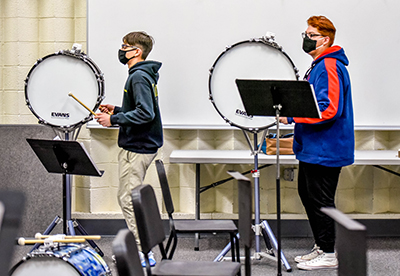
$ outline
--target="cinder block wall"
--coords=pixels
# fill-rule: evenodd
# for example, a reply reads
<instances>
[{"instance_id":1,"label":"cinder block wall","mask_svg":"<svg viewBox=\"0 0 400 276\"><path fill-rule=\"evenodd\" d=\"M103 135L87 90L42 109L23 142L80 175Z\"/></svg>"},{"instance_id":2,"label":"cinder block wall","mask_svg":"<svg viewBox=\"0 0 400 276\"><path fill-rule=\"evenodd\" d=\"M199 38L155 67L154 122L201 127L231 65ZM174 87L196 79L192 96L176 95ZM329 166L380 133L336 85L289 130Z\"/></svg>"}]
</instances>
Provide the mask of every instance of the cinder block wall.
<instances>
[{"instance_id":1,"label":"cinder block wall","mask_svg":"<svg viewBox=\"0 0 400 276\"><path fill-rule=\"evenodd\" d=\"M80 43L86 52L86 0L1 0L0 8L0 124L37 124L37 119L26 106L24 92L24 81L29 71L37 59L60 50L71 48L73 43ZM117 155L119 150L116 144L118 132L114 129L87 129L84 125L78 139L83 142L100 169L106 171L102 178L90 177L74 177L73 208L75 217L88 218L122 218L116 198L118 184L117 169ZM195 174L195 165L169 164L169 155L173 149L222 149L226 150L249 149L241 131L232 128L232 130L164 130L165 144L157 156L164 160L173 195L176 211L182 217L193 217L194 212ZM351 166L343 169L337 194L337 207L345 213L355 213L371 217L379 217L383 214L387 214L391 217L400 215L400 189L398 177L369 166ZM201 203L202 217L236 218L237 210L236 200L237 196L236 184L231 181L201 194ZM356 149L372 149L376 150L387 149L397 150L400 146L400 131L356 131ZM276 211L275 198L275 166L261 170L261 217L273 216ZM303 209L297 194L296 183L281 180L283 217L305 218ZM225 171L233 169L243 172L252 169L250 165L209 165L201 165L201 175L202 185L206 185L228 177ZM161 195L154 163L148 172L145 182L154 185L161 206ZM399 172L398 166L389 168Z\"/></svg>"}]
</instances>

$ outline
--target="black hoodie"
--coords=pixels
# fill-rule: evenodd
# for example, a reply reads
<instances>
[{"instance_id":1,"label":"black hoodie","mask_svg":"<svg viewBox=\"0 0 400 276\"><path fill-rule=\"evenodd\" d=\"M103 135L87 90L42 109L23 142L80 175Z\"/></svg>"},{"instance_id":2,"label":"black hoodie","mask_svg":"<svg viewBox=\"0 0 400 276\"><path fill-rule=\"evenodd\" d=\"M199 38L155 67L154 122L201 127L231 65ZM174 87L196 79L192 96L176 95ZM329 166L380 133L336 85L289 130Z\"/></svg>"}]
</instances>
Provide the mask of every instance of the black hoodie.
<instances>
[{"instance_id":1,"label":"black hoodie","mask_svg":"<svg viewBox=\"0 0 400 276\"><path fill-rule=\"evenodd\" d=\"M163 137L161 117L158 104L157 83L159 76L158 71L162 64L155 61L143 61L136 64L129 69L129 75L125 85L122 107L115 107L114 114L110 118L112 125L120 125L119 132L118 143L119 147L132 152L148 154L157 152L157 149L163 145Z\"/></svg>"}]
</instances>

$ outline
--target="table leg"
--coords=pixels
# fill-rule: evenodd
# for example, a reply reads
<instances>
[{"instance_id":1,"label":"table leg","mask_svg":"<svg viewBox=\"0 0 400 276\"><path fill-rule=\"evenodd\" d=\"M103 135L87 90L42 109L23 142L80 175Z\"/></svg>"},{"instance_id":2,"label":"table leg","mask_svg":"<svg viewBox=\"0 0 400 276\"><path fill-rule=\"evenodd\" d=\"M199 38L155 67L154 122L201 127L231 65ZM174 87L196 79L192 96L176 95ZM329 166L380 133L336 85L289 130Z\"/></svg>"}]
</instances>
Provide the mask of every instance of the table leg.
<instances>
[{"instance_id":1,"label":"table leg","mask_svg":"<svg viewBox=\"0 0 400 276\"><path fill-rule=\"evenodd\" d=\"M200 218L200 164L196 164L196 172L195 191L195 220L199 220ZM200 234L196 232L195 237L195 251L199 251L199 239Z\"/></svg>"}]
</instances>

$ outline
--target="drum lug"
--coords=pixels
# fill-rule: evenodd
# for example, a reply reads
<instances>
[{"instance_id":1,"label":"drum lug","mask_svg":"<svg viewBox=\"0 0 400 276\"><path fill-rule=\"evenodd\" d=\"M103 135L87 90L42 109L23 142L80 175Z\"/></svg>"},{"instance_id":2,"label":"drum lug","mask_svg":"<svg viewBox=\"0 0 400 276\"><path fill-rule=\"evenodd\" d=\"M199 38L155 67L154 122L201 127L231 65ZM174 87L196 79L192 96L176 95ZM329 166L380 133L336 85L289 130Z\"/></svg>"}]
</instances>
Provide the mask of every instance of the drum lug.
<instances>
[{"instance_id":1,"label":"drum lug","mask_svg":"<svg viewBox=\"0 0 400 276\"><path fill-rule=\"evenodd\" d=\"M76 55L81 53L82 48L82 44L74 43L71 50L70 49L70 53L75 54L76 54Z\"/></svg>"}]
</instances>

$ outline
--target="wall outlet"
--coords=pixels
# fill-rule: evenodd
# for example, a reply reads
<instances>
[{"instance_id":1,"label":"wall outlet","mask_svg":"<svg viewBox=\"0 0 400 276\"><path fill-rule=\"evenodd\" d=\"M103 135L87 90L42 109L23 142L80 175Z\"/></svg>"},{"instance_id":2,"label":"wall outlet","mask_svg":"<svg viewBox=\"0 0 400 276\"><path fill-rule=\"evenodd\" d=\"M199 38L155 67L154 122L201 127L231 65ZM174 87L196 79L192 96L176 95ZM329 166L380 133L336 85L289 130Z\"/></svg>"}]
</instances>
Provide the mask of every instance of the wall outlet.
<instances>
[{"instance_id":1,"label":"wall outlet","mask_svg":"<svg viewBox=\"0 0 400 276\"><path fill-rule=\"evenodd\" d=\"M293 168L286 168L285 170L284 168L283 175L283 179L286 181L294 181L295 177L296 172L297 174L297 169Z\"/></svg>"}]
</instances>

